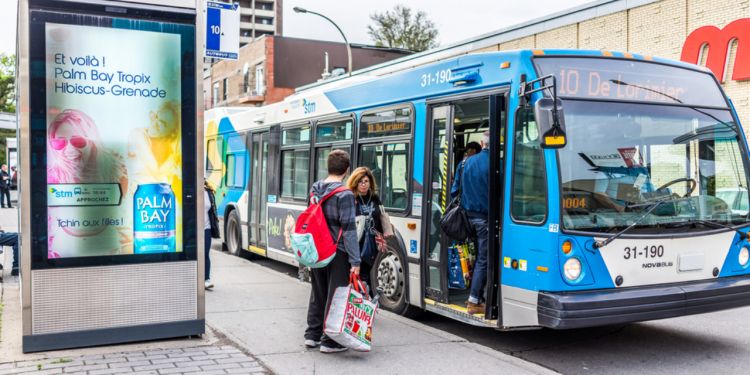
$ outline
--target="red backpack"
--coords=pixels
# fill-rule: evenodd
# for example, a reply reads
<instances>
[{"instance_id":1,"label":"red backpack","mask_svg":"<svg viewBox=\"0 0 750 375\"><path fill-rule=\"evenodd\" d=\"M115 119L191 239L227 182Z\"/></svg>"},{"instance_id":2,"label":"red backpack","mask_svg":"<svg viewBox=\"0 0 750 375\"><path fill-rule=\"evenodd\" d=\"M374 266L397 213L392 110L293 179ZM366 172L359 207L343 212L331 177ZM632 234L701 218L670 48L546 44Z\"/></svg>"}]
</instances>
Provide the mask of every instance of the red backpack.
<instances>
[{"instance_id":1,"label":"red backpack","mask_svg":"<svg viewBox=\"0 0 750 375\"><path fill-rule=\"evenodd\" d=\"M337 243L341 236L342 230L339 231L338 237L335 243L332 237L323 211L323 203L332 196L340 192L348 190L346 186L340 186L316 201L315 196L311 194L310 204L304 212L300 214L297 219L294 232L291 236L291 246L297 260L301 265L313 268L321 268L329 264L336 254Z\"/></svg>"}]
</instances>

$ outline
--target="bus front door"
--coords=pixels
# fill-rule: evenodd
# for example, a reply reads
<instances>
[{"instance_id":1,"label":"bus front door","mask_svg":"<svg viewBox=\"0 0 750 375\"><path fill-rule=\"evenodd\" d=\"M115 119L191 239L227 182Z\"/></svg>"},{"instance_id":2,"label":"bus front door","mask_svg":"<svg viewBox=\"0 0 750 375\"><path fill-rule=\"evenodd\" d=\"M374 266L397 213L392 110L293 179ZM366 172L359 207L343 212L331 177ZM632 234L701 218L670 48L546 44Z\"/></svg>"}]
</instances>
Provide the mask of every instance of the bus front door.
<instances>
[{"instance_id":1,"label":"bus front door","mask_svg":"<svg viewBox=\"0 0 750 375\"><path fill-rule=\"evenodd\" d=\"M434 301L448 303L448 284L446 268L447 254L443 250L446 241L443 237L439 222L450 200L450 193L451 155L449 151L451 147L452 119L452 108L449 104L430 108L431 117L430 132L429 173L426 179L429 183L425 184L426 195L423 207L424 215L429 223L426 227L426 247L422 254L424 289L426 298Z\"/></svg>"},{"instance_id":2,"label":"bus front door","mask_svg":"<svg viewBox=\"0 0 750 375\"><path fill-rule=\"evenodd\" d=\"M501 166L503 157L503 136L505 117L505 96L501 93L492 95L457 99L449 103L435 104L429 107L429 134L426 160L427 168L425 175L423 214L426 222L423 231L422 275L426 308L442 314L447 308L452 316L474 324L487 325L499 315L497 300L499 273L496 266L501 252L498 241L500 237L502 202ZM487 239L487 275L483 296L486 301L484 314L469 315L465 306L470 294L474 263L478 255L478 241L455 241L444 234L440 226L440 221L451 201L452 188L457 169L461 162L473 157L489 157L487 185L488 192L486 205L489 209ZM483 150L479 145L489 140ZM480 183L480 181L463 181L467 183Z\"/></svg>"}]
</instances>

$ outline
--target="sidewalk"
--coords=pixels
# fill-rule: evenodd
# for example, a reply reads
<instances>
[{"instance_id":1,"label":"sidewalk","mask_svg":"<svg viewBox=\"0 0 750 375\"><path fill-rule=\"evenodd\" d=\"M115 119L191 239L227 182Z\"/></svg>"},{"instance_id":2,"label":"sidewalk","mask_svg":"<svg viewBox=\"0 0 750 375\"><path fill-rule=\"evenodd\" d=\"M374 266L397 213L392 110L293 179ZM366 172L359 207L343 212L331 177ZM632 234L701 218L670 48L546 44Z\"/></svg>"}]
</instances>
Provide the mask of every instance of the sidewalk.
<instances>
[{"instance_id":1,"label":"sidewalk","mask_svg":"<svg viewBox=\"0 0 750 375\"><path fill-rule=\"evenodd\" d=\"M25 354L21 352L22 333L21 328L21 313L18 278L10 276L6 270L5 282L0 284L0 355L0 375L11 374L81 374L95 375L129 373L158 375L165 374L269 374L268 369L262 366L258 361L220 333L208 329L206 334L201 338L185 338L138 343Z\"/></svg>"},{"instance_id":2,"label":"sidewalk","mask_svg":"<svg viewBox=\"0 0 750 375\"><path fill-rule=\"evenodd\" d=\"M104 374L127 373L152 374L181 374L272 373L283 374L489 374L550 374L547 369L467 341L459 337L385 311L380 311L375 322L373 351L368 353L347 352L327 355L304 347L303 340L310 286L284 273L214 250L212 254L212 279L216 285L214 290L206 292L206 310L207 334L200 338L188 338L28 354L21 353L21 315L18 278L9 276L9 266L5 272L5 282L0 284L0 375L22 372L48 374L57 373ZM17 230L15 211L1 210L0 225L7 230ZM9 265L10 258L0 254L0 260Z\"/></svg>"},{"instance_id":3,"label":"sidewalk","mask_svg":"<svg viewBox=\"0 0 750 375\"><path fill-rule=\"evenodd\" d=\"M228 339L224 335L209 328L203 337L184 338L127 344L26 354L22 353L22 327L19 278L10 276L11 256L11 248L5 248L5 253L0 255L0 263L5 264L4 282L0 284L0 375L11 374L87 374L91 375L128 373L143 374L266 374L270 372L240 346ZM0 225L6 231L17 231L17 211L9 209L0 209Z\"/></svg>"},{"instance_id":4,"label":"sidewalk","mask_svg":"<svg viewBox=\"0 0 750 375\"><path fill-rule=\"evenodd\" d=\"M416 321L404 318L383 310L377 314L373 335L373 350L369 353L348 352L324 355L317 350L306 349L303 344L303 333L306 326L306 315L310 286L290 276L230 255L212 251L212 279L216 285L215 290L207 292L207 323L244 347L270 369L279 374L478 374L546 374L552 372L544 368L467 341L457 336L431 328Z\"/></svg>"}]
</instances>

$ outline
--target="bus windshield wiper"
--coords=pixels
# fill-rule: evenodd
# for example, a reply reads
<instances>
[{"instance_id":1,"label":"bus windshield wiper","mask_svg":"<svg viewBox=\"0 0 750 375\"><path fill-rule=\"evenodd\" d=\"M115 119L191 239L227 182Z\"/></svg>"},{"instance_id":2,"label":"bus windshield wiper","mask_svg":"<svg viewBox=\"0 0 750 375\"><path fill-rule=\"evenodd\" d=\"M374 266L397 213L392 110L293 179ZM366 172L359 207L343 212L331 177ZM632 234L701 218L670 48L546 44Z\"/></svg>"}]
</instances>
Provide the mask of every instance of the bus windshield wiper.
<instances>
[{"instance_id":1,"label":"bus windshield wiper","mask_svg":"<svg viewBox=\"0 0 750 375\"><path fill-rule=\"evenodd\" d=\"M673 203L684 199L686 198L673 198L671 199L666 199L653 202L651 206L639 217L630 225L612 236L602 241L594 241L593 247L596 249L602 248L629 231L640 223L658 207L664 203Z\"/></svg>"},{"instance_id":2,"label":"bus windshield wiper","mask_svg":"<svg viewBox=\"0 0 750 375\"><path fill-rule=\"evenodd\" d=\"M741 240L748 239L750 237L747 232L743 232L729 225L719 223L707 220L699 219L690 219L684 222L680 222L670 223L673 225L681 225L679 226L694 224L700 224L718 229L724 228L725 229L729 229L735 231L739 235Z\"/></svg>"}]
</instances>

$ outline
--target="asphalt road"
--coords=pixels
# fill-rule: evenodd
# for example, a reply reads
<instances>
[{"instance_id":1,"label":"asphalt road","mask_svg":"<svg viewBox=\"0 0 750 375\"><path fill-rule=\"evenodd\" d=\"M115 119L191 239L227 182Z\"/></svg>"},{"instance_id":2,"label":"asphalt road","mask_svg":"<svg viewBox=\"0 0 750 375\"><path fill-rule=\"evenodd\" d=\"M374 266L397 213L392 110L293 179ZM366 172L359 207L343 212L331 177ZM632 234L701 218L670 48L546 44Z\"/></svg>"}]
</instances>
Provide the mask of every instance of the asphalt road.
<instances>
[{"instance_id":1,"label":"asphalt road","mask_svg":"<svg viewBox=\"0 0 750 375\"><path fill-rule=\"evenodd\" d=\"M471 326L430 313L418 318L420 322L462 337L468 340L566 374L738 374L747 373L746 367L750 354L750 307L714 313L625 325L563 331L544 330L505 332ZM293 277L298 277L296 268L269 260L255 260L257 262Z\"/></svg>"}]
</instances>

